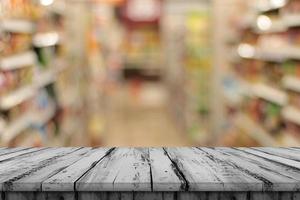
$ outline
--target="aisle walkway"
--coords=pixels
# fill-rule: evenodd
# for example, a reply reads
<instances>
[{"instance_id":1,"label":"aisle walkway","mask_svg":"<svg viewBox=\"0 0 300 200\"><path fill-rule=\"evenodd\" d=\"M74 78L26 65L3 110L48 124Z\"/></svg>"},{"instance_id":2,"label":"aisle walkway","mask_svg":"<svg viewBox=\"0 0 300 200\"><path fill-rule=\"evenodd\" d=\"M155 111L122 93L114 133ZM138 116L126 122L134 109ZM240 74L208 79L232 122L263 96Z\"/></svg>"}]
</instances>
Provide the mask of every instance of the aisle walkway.
<instances>
[{"instance_id":1,"label":"aisle walkway","mask_svg":"<svg viewBox=\"0 0 300 200\"><path fill-rule=\"evenodd\" d=\"M108 126L105 145L110 146L186 146L191 145L183 133L177 130L168 112L165 99L166 93L164 89L159 85L148 84L142 87L141 93L139 95L135 96L130 88L126 86L110 97L108 101Z\"/></svg>"}]
</instances>

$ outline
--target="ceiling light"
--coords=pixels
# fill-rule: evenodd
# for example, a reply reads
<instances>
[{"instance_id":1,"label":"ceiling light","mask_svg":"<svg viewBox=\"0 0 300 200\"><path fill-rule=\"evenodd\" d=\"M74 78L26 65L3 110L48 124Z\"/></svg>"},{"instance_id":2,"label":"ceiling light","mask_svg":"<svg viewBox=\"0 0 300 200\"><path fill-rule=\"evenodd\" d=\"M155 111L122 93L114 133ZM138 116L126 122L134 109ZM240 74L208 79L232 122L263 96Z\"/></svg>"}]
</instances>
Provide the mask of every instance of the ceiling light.
<instances>
[{"instance_id":1,"label":"ceiling light","mask_svg":"<svg viewBox=\"0 0 300 200\"><path fill-rule=\"evenodd\" d=\"M272 21L268 16L264 15L260 15L257 19L257 27L261 30L265 31L271 28L272 25Z\"/></svg>"},{"instance_id":2,"label":"ceiling light","mask_svg":"<svg viewBox=\"0 0 300 200\"><path fill-rule=\"evenodd\" d=\"M40 2L43 6L47 6L51 5L54 1L55 0L40 0Z\"/></svg>"},{"instance_id":3,"label":"ceiling light","mask_svg":"<svg viewBox=\"0 0 300 200\"><path fill-rule=\"evenodd\" d=\"M243 58L253 58L255 54L255 49L252 45L248 44L240 44L238 47L238 55Z\"/></svg>"}]
</instances>

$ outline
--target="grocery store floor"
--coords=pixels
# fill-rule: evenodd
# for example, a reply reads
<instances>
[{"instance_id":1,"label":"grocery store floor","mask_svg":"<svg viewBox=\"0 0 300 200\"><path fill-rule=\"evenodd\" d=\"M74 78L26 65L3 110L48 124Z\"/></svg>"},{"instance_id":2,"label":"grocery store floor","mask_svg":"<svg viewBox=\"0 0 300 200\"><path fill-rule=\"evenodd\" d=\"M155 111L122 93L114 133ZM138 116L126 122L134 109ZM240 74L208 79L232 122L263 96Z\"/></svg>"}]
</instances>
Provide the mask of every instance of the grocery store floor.
<instances>
[{"instance_id":1,"label":"grocery store floor","mask_svg":"<svg viewBox=\"0 0 300 200\"><path fill-rule=\"evenodd\" d=\"M190 143L186 135L181 132L177 129L167 108L167 93L162 84L156 83L148 83L137 86L134 84L127 84L118 89L115 93L111 94L108 100L108 121L107 134L104 141L106 146L188 146Z\"/></svg>"}]
</instances>

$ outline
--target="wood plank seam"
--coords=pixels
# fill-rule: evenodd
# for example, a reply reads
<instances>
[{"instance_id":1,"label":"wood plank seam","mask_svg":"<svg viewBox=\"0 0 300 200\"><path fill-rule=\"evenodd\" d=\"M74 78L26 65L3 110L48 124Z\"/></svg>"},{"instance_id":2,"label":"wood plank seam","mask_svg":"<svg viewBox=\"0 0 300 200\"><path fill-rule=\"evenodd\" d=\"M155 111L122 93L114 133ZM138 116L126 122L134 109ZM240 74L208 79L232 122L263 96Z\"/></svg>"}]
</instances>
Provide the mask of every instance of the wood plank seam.
<instances>
[{"instance_id":1,"label":"wood plank seam","mask_svg":"<svg viewBox=\"0 0 300 200\"><path fill-rule=\"evenodd\" d=\"M240 171L249 175L263 182L264 186L264 190L267 191L272 191L273 189L273 183L268 180L265 178L245 168L238 165L233 162L229 162L222 160L219 159L213 156L213 157L219 160L219 161L227 163L227 164L232 166L236 168ZM208 154L205 150L198 148L206 153L210 156L212 156L213 155ZM231 156L229 155L231 154L223 153L225 152L220 152L220 153ZM207 147L214 150L216 149L212 147L211 147Z\"/></svg>"},{"instance_id":2,"label":"wood plank seam","mask_svg":"<svg viewBox=\"0 0 300 200\"><path fill-rule=\"evenodd\" d=\"M112 147L114 148L109 149L105 155L106 156L104 156L99 160L93 163L89 169L84 173L75 181L74 182L74 191L78 191L76 189L76 185L79 180L84 176L92 169L107 156L111 154L112 152L116 150L116 147Z\"/></svg>"},{"instance_id":3,"label":"wood plank seam","mask_svg":"<svg viewBox=\"0 0 300 200\"><path fill-rule=\"evenodd\" d=\"M299 168L289 165L282 163L284 162L279 162L272 159L270 159L266 157L262 156L246 151L242 150L243 149L234 148L234 149L248 153L253 155L264 159L274 163L279 164L292 168L296 170L299 170ZM266 152L262 152L255 149L249 148L250 149L251 149L258 152L264 153L268 154ZM287 158L283 158L285 159L293 161L295 160L292 160ZM275 155L269 154L270 155L274 156ZM294 161L296 162L298 162L298 161Z\"/></svg>"},{"instance_id":4,"label":"wood plank seam","mask_svg":"<svg viewBox=\"0 0 300 200\"><path fill-rule=\"evenodd\" d=\"M23 153L25 154L22 154L9 158L2 160L0 160L0 163L7 161L13 160L14 159L25 155L28 154L40 151L45 149L49 149L49 147L45 147L47 148L41 148L34 151ZM24 148L26 149L21 149L17 151L10 152L6 154L1 155L1 156L6 155L12 154L18 152L23 151L31 148Z\"/></svg>"},{"instance_id":5,"label":"wood plank seam","mask_svg":"<svg viewBox=\"0 0 300 200\"><path fill-rule=\"evenodd\" d=\"M253 149L253 150L261 152L269 155L282 157L283 158L291 160L298 162L300 161L296 159L294 159L289 158L279 155L274 154L276 153L272 153L265 151L264 151L258 148L251 148L249 149ZM279 162L273 161L277 163ZM281 162L280 164L282 164Z\"/></svg>"},{"instance_id":6,"label":"wood plank seam","mask_svg":"<svg viewBox=\"0 0 300 200\"><path fill-rule=\"evenodd\" d=\"M189 184L185 176L178 166L176 162L173 160L172 159L167 151L165 147L163 149L165 152L167 156L170 160L172 163L173 170L179 179L183 181L184 185L183 183L181 186L182 191L188 191L189 189Z\"/></svg>"},{"instance_id":7,"label":"wood plank seam","mask_svg":"<svg viewBox=\"0 0 300 200\"><path fill-rule=\"evenodd\" d=\"M40 165L24 173L19 175L19 176L14 177L8 180L3 183L3 188L6 188L6 189L11 187L13 182L14 182L27 176L34 172L35 172L46 166L50 163L59 158L72 153L81 149L85 147L81 147L79 148L74 150L63 155L55 155L55 156L42 161ZM40 185L40 190L42 190L42 185ZM62 168L61 170L63 170Z\"/></svg>"},{"instance_id":8,"label":"wood plank seam","mask_svg":"<svg viewBox=\"0 0 300 200\"><path fill-rule=\"evenodd\" d=\"M22 148L15 150L13 150L9 152L4 153L0 153L0 156L9 154L21 151L28 149L30 149L30 147L26 148ZM7 150L7 148L3 149L0 150Z\"/></svg>"},{"instance_id":9,"label":"wood plank seam","mask_svg":"<svg viewBox=\"0 0 300 200\"><path fill-rule=\"evenodd\" d=\"M146 159L148 163L150 170L150 177L151 187L151 191L155 191L153 189L153 180L152 169L150 159L150 150L148 147L148 158Z\"/></svg>"}]
</instances>

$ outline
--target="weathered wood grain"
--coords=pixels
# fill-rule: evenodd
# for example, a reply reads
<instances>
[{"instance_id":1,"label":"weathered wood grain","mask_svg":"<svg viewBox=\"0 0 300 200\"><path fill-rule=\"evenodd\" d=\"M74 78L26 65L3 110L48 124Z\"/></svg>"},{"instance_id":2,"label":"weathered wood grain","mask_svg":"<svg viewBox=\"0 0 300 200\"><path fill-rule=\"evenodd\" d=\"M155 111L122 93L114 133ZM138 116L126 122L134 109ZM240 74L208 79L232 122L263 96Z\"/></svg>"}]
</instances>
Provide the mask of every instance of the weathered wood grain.
<instances>
[{"instance_id":1,"label":"weathered wood grain","mask_svg":"<svg viewBox=\"0 0 300 200\"><path fill-rule=\"evenodd\" d=\"M80 159L92 148L81 148L77 150L63 156L59 156L46 160L45 160L36 167L22 174L17 177L11 177L3 183L3 191L41 191L42 182L55 174L59 172Z\"/></svg>"},{"instance_id":2,"label":"weathered wood grain","mask_svg":"<svg viewBox=\"0 0 300 200\"><path fill-rule=\"evenodd\" d=\"M19 156L21 156L28 153L41 150L41 148L21 148L20 150L16 151L11 151L8 153L6 153L2 155L0 155L0 161L2 161L2 162L6 160L13 159Z\"/></svg>"},{"instance_id":3,"label":"weathered wood grain","mask_svg":"<svg viewBox=\"0 0 300 200\"><path fill-rule=\"evenodd\" d=\"M2 192L0 200L15 199L27 200L31 199L52 200L89 200L93 199L102 200L145 200L149 199L166 200L194 200L224 200L255 200L259 199L300 200L300 174L299 161L300 149L295 148L191 148L184 148L95 148L22 148L16 149L0 148L0 184Z\"/></svg>"},{"instance_id":4,"label":"weathered wood grain","mask_svg":"<svg viewBox=\"0 0 300 200\"><path fill-rule=\"evenodd\" d=\"M150 169L149 152L147 148L118 148L104 158L93 168L83 176L80 180L76 182L76 190L81 191L151 191L151 178Z\"/></svg>"},{"instance_id":5,"label":"weathered wood grain","mask_svg":"<svg viewBox=\"0 0 300 200\"><path fill-rule=\"evenodd\" d=\"M254 177L255 177L263 182L263 191L295 191L299 186L299 182L293 178L284 174L284 170L283 166L277 165L271 165L271 169L269 165L273 163L267 162L267 161L253 155L252 156L244 153L238 150L229 148L216 148L213 150L209 148L200 148L214 156L219 158L225 161L230 165L234 165L242 171ZM299 176L297 171L292 172L293 173L298 176ZM276 171L276 169L280 169L283 171Z\"/></svg>"},{"instance_id":6,"label":"weathered wood grain","mask_svg":"<svg viewBox=\"0 0 300 200\"><path fill-rule=\"evenodd\" d=\"M77 200L76 198L76 194L72 192L59 192L61 193L55 192L6 192L5 195L5 200Z\"/></svg>"},{"instance_id":7,"label":"weathered wood grain","mask_svg":"<svg viewBox=\"0 0 300 200\"><path fill-rule=\"evenodd\" d=\"M2 163L0 163L0 189L3 190L4 188L3 189L4 182L10 182L16 180L20 179L18 178L28 175L25 173L28 173L37 169L42 165L44 165L56 158L67 154L78 149L79 148L54 148L50 149L43 149L39 151L36 151L26 154L20 158L16 158Z\"/></svg>"},{"instance_id":8,"label":"weathered wood grain","mask_svg":"<svg viewBox=\"0 0 300 200\"><path fill-rule=\"evenodd\" d=\"M150 199L163 200L299 200L299 193L275 192L176 192L124 192L82 192L76 195L72 192L6 192L5 196L3 200L146 200Z\"/></svg>"},{"instance_id":9,"label":"weathered wood grain","mask_svg":"<svg viewBox=\"0 0 300 200\"><path fill-rule=\"evenodd\" d=\"M75 182L80 178L89 170L95 165L109 152L110 148L103 148L99 149L94 149L89 152L76 162L43 182L42 185L42 190L47 191L74 191L75 187Z\"/></svg>"},{"instance_id":10,"label":"weathered wood grain","mask_svg":"<svg viewBox=\"0 0 300 200\"><path fill-rule=\"evenodd\" d=\"M282 157L275 155L268 154L254 149L248 148L237 148L239 149L254 155L265 158L266 159L276 162L281 163L285 165L299 169L300 169L300 162L293 160Z\"/></svg>"},{"instance_id":11,"label":"weathered wood grain","mask_svg":"<svg viewBox=\"0 0 300 200\"><path fill-rule=\"evenodd\" d=\"M134 194L134 198L132 199L148 200L163 200L163 196L161 192L135 192Z\"/></svg>"},{"instance_id":12,"label":"weathered wood grain","mask_svg":"<svg viewBox=\"0 0 300 200\"><path fill-rule=\"evenodd\" d=\"M265 153L273 155L278 156L289 159L297 161L300 161L300 152L298 152L292 149L282 148L277 148L265 147L262 147L258 148L251 148L253 149L264 152Z\"/></svg>"},{"instance_id":13,"label":"weathered wood grain","mask_svg":"<svg viewBox=\"0 0 300 200\"><path fill-rule=\"evenodd\" d=\"M46 193L29 192L26 193L22 192L5 192L5 200L46 200Z\"/></svg>"},{"instance_id":14,"label":"weathered wood grain","mask_svg":"<svg viewBox=\"0 0 300 200\"><path fill-rule=\"evenodd\" d=\"M29 149L24 147L10 148L3 148L3 146L0 150L0 156L3 155L19 151L26 149Z\"/></svg>"},{"instance_id":15,"label":"weathered wood grain","mask_svg":"<svg viewBox=\"0 0 300 200\"><path fill-rule=\"evenodd\" d=\"M259 180L240 170L234 165L230 165L221 159L218 159L210 156L207 153L196 148L167 148L167 151L171 158L177 165L184 175L185 178L188 182L188 189L191 191L245 191L252 190L257 191L262 190L262 181Z\"/></svg>"},{"instance_id":16,"label":"weathered wood grain","mask_svg":"<svg viewBox=\"0 0 300 200\"><path fill-rule=\"evenodd\" d=\"M185 190L186 185L186 181L184 179L181 175L179 170L176 168L167 155L167 153L161 148L150 148L149 151L150 159L151 171L153 186L153 191L180 191Z\"/></svg>"},{"instance_id":17,"label":"weathered wood grain","mask_svg":"<svg viewBox=\"0 0 300 200\"><path fill-rule=\"evenodd\" d=\"M300 171L296 169L292 168L281 163L274 162L264 158L251 154L241 151L227 148L221 149L223 148L218 149L223 152L227 152L231 154L247 160L253 164L255 164L261 168L266 169L264 170L270 171L278 175L275 176L279 176L278 178L283 180L285 179L281 176L287 177L294 180L295 181L300 181ZM272 177L274 177L274 174L272 174Z\"/></svg>"}]
</instances>

